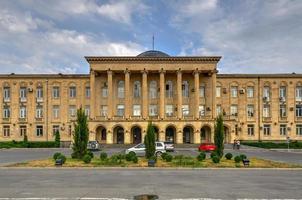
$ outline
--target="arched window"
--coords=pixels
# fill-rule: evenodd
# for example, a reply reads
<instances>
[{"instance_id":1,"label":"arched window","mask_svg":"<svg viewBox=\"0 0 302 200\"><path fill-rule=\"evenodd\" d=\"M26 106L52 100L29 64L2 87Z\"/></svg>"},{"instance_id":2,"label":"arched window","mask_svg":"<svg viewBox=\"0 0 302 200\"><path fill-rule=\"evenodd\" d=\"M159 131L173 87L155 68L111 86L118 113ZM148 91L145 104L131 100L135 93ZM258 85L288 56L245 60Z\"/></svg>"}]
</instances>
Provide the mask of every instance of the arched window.
<instances>
[{"instance_id":1,"label":"arched window","mask_svg":"<svg viewBox=\"0 0 302 200\"><path fill-rule=\"evenodd\" d=\"M172 81L167 81L166 84L166 97L168 98L172 98L173 96L173 85Z\"/></svg>"},{"instance_id":2,"label":"arched window","mask_svg":"<svg viewBox=\"0 0 302 200\"><path fill-rule=\"evenodd\" d=\"M124 98L124 90L125 86L124 81L119 81L118 84L118 98Z\"/></svg>"},{"instance_id":3,"label":"arched window","mask_svg":"<svg viewBox=\"0 0 302 200\"><path fill-rule=\"evenodd\" d=\"M183 81L182 84L182 96L185 97L189 97L189 85L188 81Z\"/></svg>"},{"instance_id":4,"label":"arched window","mask_svg":"<svg viewBox=\"0 0 302 200\"><path fill-rule=\"evenodd\" d=\"M151 81L149 87L149 97L152 99L156 99L157 97L157 82L155 81Z\"/></svg>"},{"instance_id":5,"label":"arched window","mask_svg":"<svg viewBox=\"0 0 302 200\"><path fill-rule=\"evenodd\" d=\"M141 97L141 85L140 81L135 81L134 84L134 88L133 88L134 90L133 95L134 93L134 98L138 98Z\"/></svg>"}]
</instances>

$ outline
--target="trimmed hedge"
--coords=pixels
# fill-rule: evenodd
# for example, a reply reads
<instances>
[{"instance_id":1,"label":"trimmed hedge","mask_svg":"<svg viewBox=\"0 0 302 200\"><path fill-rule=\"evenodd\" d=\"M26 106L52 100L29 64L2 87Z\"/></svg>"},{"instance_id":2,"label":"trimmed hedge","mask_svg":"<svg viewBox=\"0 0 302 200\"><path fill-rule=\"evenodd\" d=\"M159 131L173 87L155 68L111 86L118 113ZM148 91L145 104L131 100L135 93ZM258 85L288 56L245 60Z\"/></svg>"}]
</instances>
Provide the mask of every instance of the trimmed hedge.
<instances>
[{"instance_id":1,"label":"trimmed hedge","mask_svg":"<svg viewBox=\"0 0 302 200\"><path fill-rule=\"evenodd\" d=\"M281 143L275 142L241 142L242 145L246 145L256 147L270 149L278 149L278 148L282 149L286 149L288 148L288 144L285 142L279 142ZM302 149L302 142L300 142L294 141L296 142L291 142L289 145L290 148L295 149Z\"/></svg>"},{"instance_id":2,"label":"trimmed hedge","mask_svg":"<svg viewBox=\"0 0 302 200\"><path fill-rule=\"evenodd\" d=\"M10 141L8 142L0 142L0 149L3 148L54 148L56 147L56 143L53 141L46 141L32 142L14 141Z\"/></svg>"}]
</instances>

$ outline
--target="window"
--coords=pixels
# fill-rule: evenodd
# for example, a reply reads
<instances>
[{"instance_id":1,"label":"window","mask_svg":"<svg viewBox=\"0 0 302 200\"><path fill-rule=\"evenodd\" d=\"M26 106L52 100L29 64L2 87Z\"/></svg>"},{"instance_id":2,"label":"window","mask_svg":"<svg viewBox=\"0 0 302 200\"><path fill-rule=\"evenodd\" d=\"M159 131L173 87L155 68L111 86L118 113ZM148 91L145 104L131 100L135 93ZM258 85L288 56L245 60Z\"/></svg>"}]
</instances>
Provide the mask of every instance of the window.
<instances>
[{"instance_id":1,"label":"window","mask_svg":"<svg viewBox=\"0 0 302 200\"><path fill-rule=\"evenodd\" d=\"M141 105L133 105L133 116L141 116Z\"/></svg>"},{"instance_id":2,"label":"window","mask_svg":"<svg viewBox=\"0 0 302 200\"><path fill-rule=\"evenodd\" d=\"M166 84L166 97L168 98L172 98L173 96L173 85L172 81L167 81Z\"/></svg>"},{"instance_id":3,"label":"window","mask_svg":"<svg viewBox=\"0 0 302 200\"><path fill-rule=\"evenodd\" d=\"M296 127L296 135L298 136L302 136L302 124L297 124Z\"/></svg>"},{"instance_id":4,"label":"window","mask_svg":"<svg viewBox=\"0 0 302 200\"><path fill-rule=\"evenodd\" d=\"M91 87L87 86L85 88L85 96L86 98L90 98L90 94L91 96L90 92L90 88Z\"/></svg>"},{"instance_id":5,"label":"window","mask_svg":"<svg viewBox=\"0 0 302 200\"><path fill-rule=\"evenodd\" d=\"M84 111L85 115L88 117L90 117L90 106L88 105L86 105Z\"/></svg>"},{"instance_id":6,"label":"window","mask_svg":"<svg viewBox=\"0 0 302 200\"><path fill-rule=\"evenodd\" d=\"M70 105L69 108L69 116L71 117L75 117L76 115L76 106L74 105Z\"/></svg>"},{"instance_id":7,"label":"window","mask_svg":"<svg viewBox=\"0 0 302 200\"><path fill-rule=\"evenodd\" d=\"M232 86L231 89L231 97L235 97L234 98L238 96L238 87L236 86Z\"/></svg>"},{"instance_id":8,"label":"window","mask_svg":"<svg viewBox=\"0 0 302 200\"><path fill-rule=\"evenodd\" d=\"M269 101L270 99L270 87L269 86L265 86L263 90L263 96L266 101Z\"/></svg>"},{"instance_id":9,"label":"window","mask_svg":"<svg viewBox=\"0 0 302 200\"><path fill-rule=\"evenodd\" d=\"M235 135L238 136L239 134L238 133L239 129L238 128L238 124L235 124Z\"/></svg>"},{"instance_id":10,"label":"window","mask_svg":"<svg viewBox=\"0 0 302 200\"><path fill-rule=\"evenodd\" d=\"M204 98L205 96L205 86L200 86L199 91L199 97Z\"/></svg>"},{"instance_id":11,"label":"window","mask_svg":"<svg viewBox=\"0 0 302 200\"><path fill-rule=\"evenodd\" d=\"M124 116L124 111L125 109L124 105L117 105L117 116Z\"/></svg>"},{"instance_id":12,"label":"window","mask_svg":"<svg viewBox=\"0 0 302 200\"><path fill-rule=\"evenodd\" d=\"M231 105L230 110L231 113L229 113L233 116L237 116L238 114L238 106L236 105Z\"/></svg>"},{"instance_id":13,"label":"window","mask_svg":"<svg viewBox=\"0 0 302 200\"><path fill-rule=\"evenodd\" d=\"M222 114L222 110L221 105L217 105L216 108L216 114L217 116L221 114Z\"/></svg>"},{"instance_id":14,"label":"window","mask_svg":"<svg viewBox=\"0 0 302 200\"><path fill-rule=\"evenodd\" d=\"M298 86L297 88L296 86L296 101L302 101L302 86Z\"/></svg>"},{"instance_id":15,"label":"window","mask_svg":"<svg viewBox=\"0 0 302 200\"><path fill-rule=\"evenodd\" d=\"M247 125L248 129L248 136L254 136L254 125L253 124L249 124Z\"/></svg>"},{"instance_id":16,"label":"window","mask_svg":"<svg viewBox=\"0 0 302 200\"><path fill-rule=\"evenodd\" d=\"M149 105L149 116L157 116L158 114L157 105Z\"/></svg>"},{"instance_id":17,"label":"window","mask_svg":"<svg viewBox=\"0 0 302 200\"><path fill-rule=\"evenodd\" d=\"M53 136L55 136L58 131L59 134L60 128L59 130L59 125L53 125L52 132Z\"/></svg>"},{"instance_id":18,"label":"window","mask_svg":"<svg viewBox=\"0 0 302 200\"><path fill-rule=\"evenodd\" d=\"M10 118L10 106L4 106L3 111L3 118Z\"/></svg>"},{"instance_id":19,"label":"window","mask_svg":"<svg viewBox=\"0 0 302 200\"><path fill-rule=\"evenodd\" d=\"M43 136L43 126L42 125L38 125L37 127L36 125L36 136L39 137Z\"/></svg>"},{"instance_id":20,"label":"window","mask_svg":"<svg viewBox=\"0 0 302 200\"><path fill-rule=\"evenodd\" d=\"M279 89L279 97L282 98L286 98L286 87L285 86L281 86Z\"/></svg>"},{"instance_id":21,"label":"window","mask_svg":"<svg viewBox=\"0 0 302 200\"><path fill-rule=\"evenodd\" d=\"M269 124L264 124L263 128L264 132L264 136L270 136L271 132L271 125Z\"/></svg>"},{"instance_id":22,"label":"window","mask_svg":"<svg viewBox=\"0 0 302 200\"><path fill-rule=\"evenodd\" d=\"M125 85L124 81L119 81L118 84L118 98L124 98L125 95L124 91L125 93Z\"/></svg>"},{"instance_id":23,"label":"window","mask_svg":"<svg viewBox=\"0 0 302 200\"><path fill-rule=\"evenodd\" d=\"M205 116L205 105L199 105L199 116Z\"/></svg>"},{"instance_id":24,"label":"window","mask_svg":"<svg viewBox=\"0 0 302 200\"><path fill-rule=\"evenodd\" d=\"M254 96L254 87L250 86L248 87L247 88L247 97L249 98L253 98Z\"/></svg>"},{"instance_id":25,"label":"window","mask_svg":"<svg viewBox=\"0 0 302 200\"><path fill-rule=\"evenodd\" d=\"M52 92L53 99L54 98L59 98L60 96L60 88L58 86L54 86Z\"/></svg>"},{"instance_id":26,"label":"window","mask_svg":"<svg viewBox=\"0 0 302 200\"><path fill-rule=\"evenodd\" d=\"M157 97L157 82L155 81L151 81L149 87L149 97L152 99L156 99Z\"/></svg>"},{"instance_id":27,"label":"window","mask_svg":"<svg viewBox=\"0 0 302 200\"><path fill-rule=\"evenodd\" d=\"M6 137L10 137L10 126L6 125L4 126L3 127L3 136Z\"/></svg>"},{"instance_id":28,"label":"window","mask_svg":"<svg viewBox=\"0 0 302 200\"><path fill-rule=\"evenodd\" d=\"M182 115L185 116L189 116L189 105L182 105Z\"/></svg>"},{"instance_id":29,"label":"window","mask_svg":"<svg viewBox=\"0 0 302 200\"><path fill-rule=\"evenodd\" d=\"M43 107L41 106L37 106L36 109L36 118L43 118Z\"/></svg>"},{"instance_id":30,"label":"window","mask_svg":"<svg viewBox=\"0 0 302 200\"><path fill-rule=\"evenodd\" d=\"M247 105L247 114L248 118L250 118L254 117L254 105Z\"/></svg>"},{"instance_id":31,"label":"window","mask_svg":"<svg viewBox=\"0 0 302 200\"><path fill-rule=\"evenodd\" d=\"M280 124L280 135L283 136L287 136L287 125L285 124Z\"/></svg>"},{"instance_id":32,"label":"window","mask_svg":"<svg viewBox=\"0 0 302 200\"><path fill-rule=\"evenodd\" d=\"M266 104L264 104L263 107L263 117L270 117L270 105Z\"/></svg>"},{"instance_id":33,"label":"window","mask_svg":"<svg viewBox=\"0 0 302 200\"><path fill-rule=\"evenodd\" d=\"M72 98L76 98L76 87L75 86L71 86L69 89L69 97Z\"/></svg>"},{"instance_id":34,"label":"window","mask_svg":"<svg viewBox=\"0 0 302 200\"><path fill-rule=\"evenodd\" d=\"M216 97L221 97L221 88L222 87L218 86L216 88Z\"/></svg>"},{"instance_id":35,"label":"window","mask_svg":"<svg viewBox=\"0 0 302 200\"><path fill-rule=\"evenodd\" d=\"M26 118L26 106L20 106L19 115L19 117L23 119Z\"/></svg>"},{"instance_id":36,"label":"window","mask_svg":"<svg viewBox=\"0 0 302 200\"><path fill-rule=\"evenodd\" d=\"M280 116L281 117L286 117L287 116L286 105L280 105L280 114L279 112Z\"/></svg>"},{"instance_id":37,"label":"window","mask_svg":"<svg viewBox=\"0 0 302 200\"><path fill-rule=\"evenodd\" d=\"M189 96L189 85L188 81L183 81L182 86L182 97L184 97L188 98Z\"/></svg>"},{"instance_id":38,"label":"window","mask_svg":"<svg viewBox=\"0 0 302 200\"><path fill-rule=\"evenodd\" d=\"M21 137L26 135L27 133L27 127L23 125L22 124L19 128L20 132L20 135Z\"/></svg>"},{"instance_id":39,"label":"window","mask_svg":"<svg viewBox=\"0 0 302 200\"><path fill-rule=\"evenodd\" d=\"M4 99L5 102L10 101L10 87L4 87L3 95Z\"/></svg>"},{"instance_id":40,"label":"window","mask_svg":"<svg viewBox=\"0 0 302 200\"><path fill-rule=\"evenodd\" d=\"M53 110L52 108L53 112L53 117L54 119L58 119L60 115L60 109L59 105L53 105Z\"/></svg>"},{"instance_id":41,"label":"window","mask_svg":"<svg viewBox=\"0 0 302 200\"><path fill-rule=\"evenodd\" d=\"M37 87L36 94L36 98L39 99L43 99L43 88L41 87Z\"/></svg>"},{"instance_id":42,"label":"window","mask_svg":"<svg viewBox=\"0 0 302 200\"><path fill-rule=\"evenodd\" d=\"M102 97L107 98L108 96L108 87L106 83L104 83L104 86L102 88Z\"/></svg>"},{"instance_id":43,"label":"window","mask_svg":"<svg viewBox=\"0 0 302 200\"><path fill-rule=\"evenodd\" d=\"M22 101L26 101L27 91L26 92L26 87L21 87L20 90L20 100Z\"/></svg>"},{"instance_id":44,"label":"window","mask_svg":"<svg viewBox=\"0 0 302 200\"><path fill-rule=\"evenodd\" d=\"M165 108L166 116L169 116L167 117L173 116L173 105L166 105Z\"/></svg>"},{"instance_id":45,"label":"window","mask_svg":"<svg viewBox=\"0 0 302 200\"><path fill-rule=\"evenodd\" d=\"M302 117L302 105L296 105L296 117Z\"/></svg>"},{"instance_id":46,"label":"window","mask_svg":"<svg viewBox=\"0 0 302 200\"><path fill-rule=\"evenodd\" d=\"M133 87L134 91L133 94L134 92L134 98L140 98L141 96L141 85L140 81L135 81L134 84L134 89Z\"/></svg>"},{"instance_id":47,"label":"window","mask_svg":"<svg viewBox=\"0 0 302 200\"><path fill-rule=\"evenodd\" d=\"M106 105L102 105L101 108L101 113L100 113L102 117L106 117L108 114L108 106Z\"/></svg>"}]
</instances>

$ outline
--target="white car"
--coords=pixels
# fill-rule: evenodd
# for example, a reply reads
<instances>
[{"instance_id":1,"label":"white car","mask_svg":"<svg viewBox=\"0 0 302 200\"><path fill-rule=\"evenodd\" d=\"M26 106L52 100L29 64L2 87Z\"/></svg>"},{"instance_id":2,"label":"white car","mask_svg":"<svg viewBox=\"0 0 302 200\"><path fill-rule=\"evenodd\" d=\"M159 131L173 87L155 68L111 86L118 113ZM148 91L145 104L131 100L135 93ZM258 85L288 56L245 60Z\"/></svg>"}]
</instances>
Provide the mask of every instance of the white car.
<instances>
[{"instance_id":1,"label":"white car","mask_svg":"<svg viewBox=\"0 0 302 200\"><path fill-rule=\"evenodd\" d=\"M145 145L144 143L140 143L135 146L128 149L126 149L125 153L127 154L131 152L133 152L138 156L145 156ZM156 146L155 153L156 156L160 156L162 153L166 152L165 146L164 142L155 142Z\"/></svg>"}]
</instances>

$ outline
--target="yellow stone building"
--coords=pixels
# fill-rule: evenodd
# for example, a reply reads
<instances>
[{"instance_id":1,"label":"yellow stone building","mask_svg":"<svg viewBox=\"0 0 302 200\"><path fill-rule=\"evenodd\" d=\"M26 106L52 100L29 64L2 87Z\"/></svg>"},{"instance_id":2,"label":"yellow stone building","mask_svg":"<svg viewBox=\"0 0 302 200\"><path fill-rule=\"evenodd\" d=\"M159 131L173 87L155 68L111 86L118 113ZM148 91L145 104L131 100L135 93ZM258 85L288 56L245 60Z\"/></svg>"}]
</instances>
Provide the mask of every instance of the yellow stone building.
<instances>
[{"instance_id":1,"label":"yellow stone building","mask_svg":"<svg viewBox=\"0 0 302 200\"><path fill-rule=\"evenodd\" d=\"M172 141L177 144L190 143L213 142L215 117L220 113L224 116L225 130L225 142L231 142L235 139L246 140L271 140L275 141L286 140L287 136L294 140L302 140L302 74L218 74L217 67L220 57L190 56L181 57L177 56L171 56L159 51L146 51L137 56L127 57L85 57L90 65L90 74L76 74L70 75L62 74L40 75L18 74L0 75L1 93L0 91L2 117L0 119L0 141L23 140L25 133L30 141L54 141L54 133L59 129L61 140L67 143L72 140L73 126L76 116L76 110L81 106L89 118L89 139L108 144L122 143L126 144L142 142L145 134L148 122L152 121L156 128L158 141Z\"/></svg>"}]
</instances>

